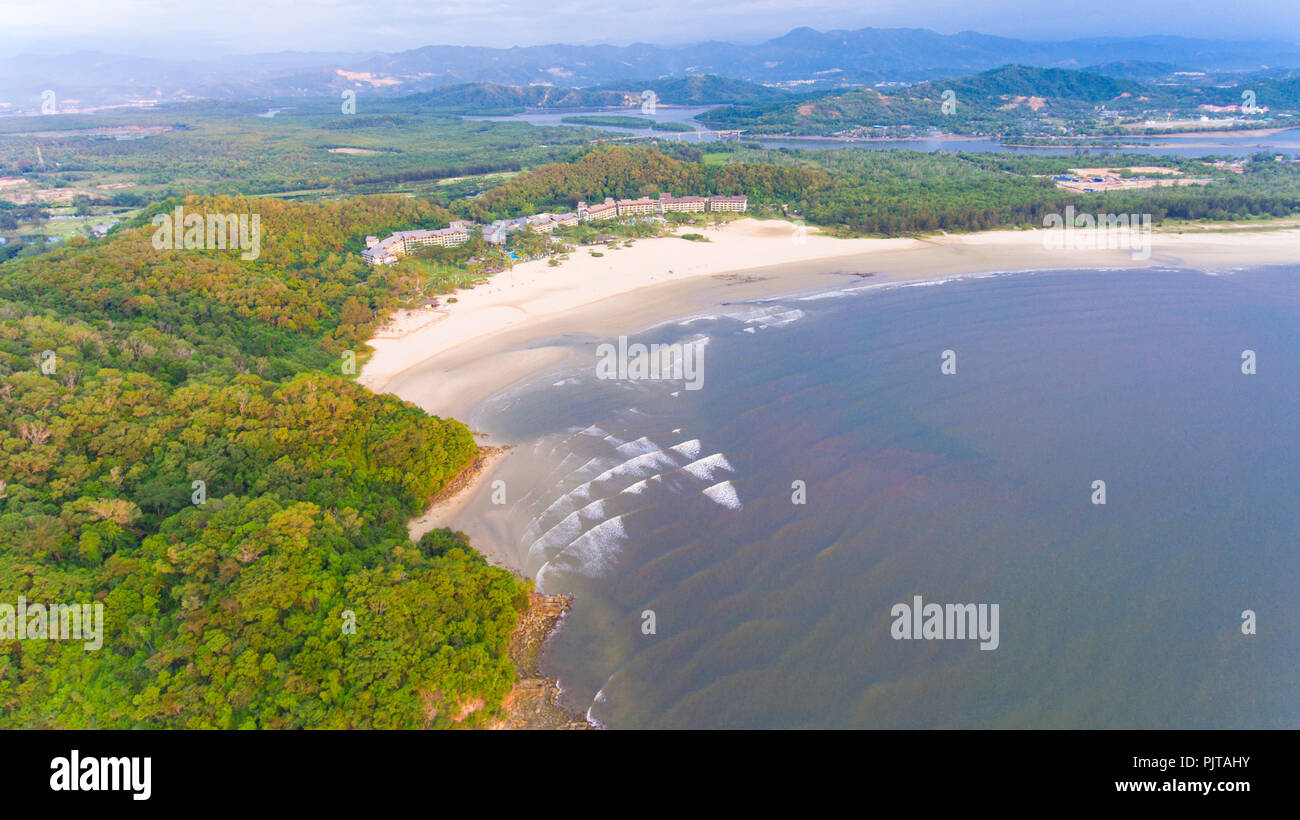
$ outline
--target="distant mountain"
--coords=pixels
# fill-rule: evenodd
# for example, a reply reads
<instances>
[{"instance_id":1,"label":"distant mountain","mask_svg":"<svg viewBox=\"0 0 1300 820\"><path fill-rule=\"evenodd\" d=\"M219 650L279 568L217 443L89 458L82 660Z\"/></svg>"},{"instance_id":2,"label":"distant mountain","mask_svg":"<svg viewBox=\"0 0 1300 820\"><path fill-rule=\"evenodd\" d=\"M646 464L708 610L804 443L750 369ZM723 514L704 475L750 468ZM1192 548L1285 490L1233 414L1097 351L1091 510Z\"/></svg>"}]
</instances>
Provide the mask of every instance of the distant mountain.
<instances>
[{"instance_id":1,"label":"distant mountain","mask_svg":"<svg viewBox=\"0 0 1300 820\"><path fill-rule=\"evenodd\" d=\"M1175 74L1184 70L1172 63L1141 60L1120 60L1092 66L1084 67L1084 71L1122 79L1145 81L1165 80L1173 78Z\"/></svg>"},{"instance_id":2,"label":"distant mountain","mask_svg":"<svg viewBox=\"0 0 1300 820\"><path fill-rule=\"evenodd\" d=\"M394 97L467 83L492 83L503 86L553 85L568 88L606 87L630 77L676 80L711 74L749 83L815 90L893 82L910 83L989 70L1007 64L1046 68L1105 67L1097 73L1122 79L1151 80L1158 66L1182 66L1189 71L1242 73L1300 67L1300 46L1278 40L1234 41L1160 36L1095 38L1049 42L1020 40L968 32L946 35L923 29L876 29L818 31L804 27L754 46L712 41L674 48L647 44L579 46L559 44L507 49L434 45L393 54L279 54L245 57L213 63L164 61L82 53L57 57L30 55L0 62L0 110L36 110L41 90L50 89L81 106L146 99L335 97L349 89L375 98ZM715 98L705 85L694 98L702 101Z\"/></svg>"},{"instance_id":3,"label":"distant mountain","mask_svg":"<svg viewBox=\"0 0 1300 820\"><path fill-rule=\"evenodd\" d=\"M623 89L638 94L646 90L653 91L658 102L673 105L709 105L726 103L741 104L773 103L789 99L793 95L789 91L748 81L731 79L714 75L693 75L687 77L637 81L626 80L594 87L591 91Z\"/></svg>"},{"instance_id":4,"label":"distant mountain","mask_svg":"<svg viewBox=\"0 0 1300 820\"><path fill-rule=\"evenodd\" d=\"M899 125L945 127L981 121L990 123L1018 115L1065 109L1091 108L1128 96L1140 95L1144 88L1136 82L1080 71L1010 65L971 76L932 81L894 89L857 88L819 94L773 105L717 107L702 117L712 124L757 133L835 134L849 132L855 128ZM955 102L954 118L944 113L943 104L947 98Z\"/></svg>"},{"instance_id":5,"label":"distant mountain","mask_svg":"<svg viewBox=\"0 0 1300 820\"><path fill-rule=\"evenodd\" d=\"M632 99L630 92L611 90L583 89L555 86L518 86L487 82L459 84L397 98L384 105L385 109L408 111L424 110L460 114L511 114L530 108L574 108L631 105Z\"/></svg>"},{"instance_id":6,"label":"distant mountain","mask_svg":"<svg viewBox=\"0 0 1300 820\"><path fill-rule=\"evenodd\" d=\"M915 130L932 128L961 133L1036 132L1047 126L1051 133L1103 125L1106 118L1174 115L1186 118L1219 111L1235 111L1246 102L1245 91L1253 92L1256 104L1271 114L1300 111L1300 77L1265 79L1245 85L1224 85L1209 77L1174 85L1154 85L1086 71L1010 65L973 75L925 82L901 88L878 89L861 87L820 93L777 104L716 107L698 118L716 127L741 129L753 134L787 134L869 136L892 126Z\"/></svg>"},{"instance_id":7,"label":"distant mountain","mask_svg":"<svg viewBox=\"0 0 1300 820\"><path fill-rule=\"evenodd\" d=\"M1145 87L1136 81L1120 79L1090 72L1055 68L1038 68L1019 65L1010 65L971 76L919 84L899 94L937 100L945 90L951 89L965 105L1005 106L1009 100L1019 97L1098 104L1114 101L1126 94L1141 95Z\"/></svg>"},{"instance_id":8,"label":"distant mountain","mask_svg":"<svg viewBox=\"0 0 1300 820\"><path fill-rule=\"evenodd\" d=\"M588 88L542 85L523 86L484 82L458 84L397 98L384 105L385 110L415 111L422 110L460 114L511 114L527 109L551 109L641 106L645 90L653 92L658 103L669 105L708 105L726 102L745 103L771 103L791 98L793 93L749 82L705 75L680 78L640 81L627 80Z\"/></svg>"},{"instance_id":9,"label":"distant mountain","mask_svg":"<svg viewBox=\"0 0 1300 820\"><path fill-rule=\"evenodd\" d=\"M870 84L883 81L913 81L985 70L1010 63L1042 67L1081 68L1088 65L1140 60L1190 66L1206 71L1249 71L1277 65L1300 66L1300 45L1278 41L1224 41L1174 37L1100 38L1054 42L1033 42L967 32L947 36L923 29L876 29L820 31L805 27L756 45L709 42L675 48L638 44L624 47L553 45L507 49L434 46L375 57L355 69L376 76L449 83L478 80L518 84L546 82L576 86L600 85L619 77L655 77L714 74L763 83L801 82L816 85Z\"/></svg>"}]
</instances>

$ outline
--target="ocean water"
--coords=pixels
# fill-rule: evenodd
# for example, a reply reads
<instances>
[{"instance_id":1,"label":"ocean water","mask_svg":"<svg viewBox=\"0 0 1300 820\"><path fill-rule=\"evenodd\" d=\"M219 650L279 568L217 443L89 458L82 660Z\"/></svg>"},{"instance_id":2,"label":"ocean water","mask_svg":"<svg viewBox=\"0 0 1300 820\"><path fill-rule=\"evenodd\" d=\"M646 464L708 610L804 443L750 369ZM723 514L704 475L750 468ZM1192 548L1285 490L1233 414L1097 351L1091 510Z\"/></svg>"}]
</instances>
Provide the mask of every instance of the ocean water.
<instances>
[{"instance_id":1,"label":"ocean water","mask_svg":"<svg viewBox=\"0 0 1300 820\"><path fill-rule=\"evenodd\" d=\"M633 341L692 344L703 351L700 390L677 382L598 379L595 347L611 338L566 338L581 354L573 364L517 387L481 407L478 425L517 445L498 473L506 503L477 498L463 516L476 539L488 538L513 555L545 592L573 592L577 605L549 644L543 671L560 679L566 705L616 728L899 727L1113 728L1297 727L1300 714L1300 266L1207 273L1188 270L1021 272L895 288L872 285L736 305L633 333ZM984 651L977 640L897 640L890 634L895 604L998 604L998 646ZM1242 373L1244 350L1254 350L1257 373ZM955 353L956 373L941 373L943 351ZM1255 634L1242 634L1245 610L1255 613ZM1105 482L1106 504L1093 504L1097 480Z\"/></svg>"}]
</instances>

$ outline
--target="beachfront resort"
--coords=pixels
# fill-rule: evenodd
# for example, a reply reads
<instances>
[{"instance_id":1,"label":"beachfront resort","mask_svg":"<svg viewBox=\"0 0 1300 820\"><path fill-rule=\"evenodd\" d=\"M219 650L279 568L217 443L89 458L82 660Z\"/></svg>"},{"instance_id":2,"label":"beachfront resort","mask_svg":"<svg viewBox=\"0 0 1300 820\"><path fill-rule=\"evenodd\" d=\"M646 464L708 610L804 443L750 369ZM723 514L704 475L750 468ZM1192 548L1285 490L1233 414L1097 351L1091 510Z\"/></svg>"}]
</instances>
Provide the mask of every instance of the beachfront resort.
<instances>
[{"instance_id":1,"label":"beachfront resort","mask_svg":"<svg viewBox=\"0 0 1300 820\"><path fill-rule=\"evenodd\" d=\"M504 220L497 220L483 227L483 238L491 244L504 245L511 234L526 229L548 234L560 227L575 226L582 222L597 221L627 216L714 212L744 213L747 209L747 196L675 196L661 193L655 198L621 199L607 198L601 203L589 205L583 200L578 203L576 212L553 213L545 212ZM470 221L452 221L447 229L398 231L382 239L376 236L367 236L362 256L369 265L390 265L419 248L431 246L452 247L468 242Z\"/></svg>"}]
</instances>

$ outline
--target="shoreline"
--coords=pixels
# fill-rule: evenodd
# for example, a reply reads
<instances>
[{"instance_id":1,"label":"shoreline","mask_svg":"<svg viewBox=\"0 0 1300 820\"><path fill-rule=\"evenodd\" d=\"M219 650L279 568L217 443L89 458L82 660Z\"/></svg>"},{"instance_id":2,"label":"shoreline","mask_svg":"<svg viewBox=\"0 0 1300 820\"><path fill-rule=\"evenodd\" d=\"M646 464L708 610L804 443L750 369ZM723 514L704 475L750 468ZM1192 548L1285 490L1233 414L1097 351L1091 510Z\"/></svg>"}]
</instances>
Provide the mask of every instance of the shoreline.
<instances>
[{"instance_id":1,"label":"shoreline","mask_svg":"<svg viewBox=\"0 0 1300 820\"><path fill-rule=\"evenodd\" d=\"M426 533L432 530L448 527L450 523L508 453L511 446L479 446L479 452L475 459L438 493L428 504L422 514L408 522L408 534L412 541L417 541Z\"/></svg>"},{"instance_id":2,"label":"shoreline","mask_svg":"<svg viewBox=\"0 0 1300 820\"><path fill-rule=\"evenodd\" d=\"M514 686L503 702L504 718L490 728L496 729L533 730L586 730L600 728L588 721L584 715L567 711L559 703L560 689L558 679L544 676L540 671L541 659L548 641L558 631L575 600L570 594L546 595L534 592L529 594L529 607L521 616L518 625L511 636L509 652L516 669L517 679Z\"/></svg>"},{"instance_id":3,"label":"shoreline","mask_svg":"<svg viewBox=\"0 0 1300 820\"><path fill-rule=\"evenodd\" d=\"M747 218L702 230L708 241L692 242L672 236L634 240L633 245L591 256L589 247L575 249L569 260L551 268L544 259L522 263L475 288L455 292L458 302L438 308L404 311L409 330L397 333L384 326L367 342L374 352L363 366L357 380L373 392L391 392L438 416L460 417L488 396L571 355L563 336L618 329L626 333L705 304L721 282L730 301L773 296L834 285L836 275L871 272L878 281L916 281L963 273L1103 267L1236 267L1300 261L1300 228L1294 220L1275 223L1218 223L1210 227L1179 225L1151 232L1152 251L1149 259L1135 260L1124 250L1047 249L1043 229L1013 229L907 238L836 238L810 231L786 220Z\"/></svg>"},{"instance_id":4,"label":"shoreline","mask_svg":"<svg viewBox=\"0 0 1300 820\"><path fill-rule=\"evenodd\" d=\"M417 310L410 319L419 326L397 337L371 339L375 354L364 366L358 381L375 392L390 392L438 416L460 418L497 446L516 443L498 437L484 409L485 401L562 363L582 347L620 335L629 335L676 318L715 313L729 304L848 287L870 276L871 287L948 279L963 275L1090 268L1193 268L1226 269L1300 262L1300 227L1294 220L1275 223L1218 223L1204 228L1190 224L1152 232L1150 258L1135 261L1126 250L1055 250L1044 247L1044 230L1024 229L910 238L840 239L817 234L797 236L791 222L747 218L703 230L710 242L690 242L672 236L637 240L632 245L592 258L584 247L556 268L539 259L494 276L491 283L457 293L458 302L438 310L442 315L426 322ZM431 528L453 525L505 458L503 449L475 462L472 475L445 490L410 526L414 538ZM480 534L470 533L476 548L492 563L524 576L515 558Z\"/></svg>"},{"instance_id":5,"label":"shoreline","mask_svg":"<svg viewBox=\"0 0 1300 820\"><path fill-rule=\"evenodd\" d=\"M725 233L755 246L749 255L696 254L704 245L671 237L637 240L634 245L598 258L575 252L587 264L571 265L567 284L543 259L516 266L514 280L458 292L459 301L437 317L409 316L414 328L370 341L388 347L367 362L358 380L376 392L391 392L435 415L460 418L479 430L491 430L491 419L481 417L486 400L555 367L574 353L575 341L636 332L736 302L814 291L945 280L966 275L1086 268L1215 267L1239 268L1300 261L1300 227L1297 222L1179 226L1153 234L1150 259L1132 261L1127 251L1046 251L1040 230L1009 230L909 239L839 239L816 235L794 242L791 223L777 221L774 235L769 224L748 218L706 231L716 241ZM547 642L557 633L574 601L571 595L544 596L534 591L510 641L517 678L496 728L599 729L559 705L560 681L541 674L540 665ZM407 525L413 540L437 527L470 530L456 519L487 486L515 442L480 445L480 456ZM528 579L519 561L485 532L470 532L472 545L489 563ZM662 254L671 255L680 278L656 277L651 271L667 262ZM757 259L767 263L740 267L733 263ZM492 438L491 432L478 432L476 438ZM696 256L682 266L682 256Z\"/></svg>"}]
</instances>

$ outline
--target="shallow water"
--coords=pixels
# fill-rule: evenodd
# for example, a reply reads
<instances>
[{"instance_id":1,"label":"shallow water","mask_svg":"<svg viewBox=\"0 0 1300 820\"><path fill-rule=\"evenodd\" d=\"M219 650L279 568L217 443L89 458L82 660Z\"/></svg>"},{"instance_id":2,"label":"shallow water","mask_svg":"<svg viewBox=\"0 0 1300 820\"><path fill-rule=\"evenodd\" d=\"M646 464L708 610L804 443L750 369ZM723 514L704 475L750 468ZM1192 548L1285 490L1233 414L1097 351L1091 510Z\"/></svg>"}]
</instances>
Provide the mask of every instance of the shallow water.
<instances>
[{"instance_id":1,"label":"shallow water","mask_svg":"<svg viewBox=\"0 0 1300 820\"><path fill-rule=\"evenodd\" d=\"M680 382L598 380L595 346L613 339L565 339L583 351L576 363L516 388L481 407L476 424L517 447L498 472L506 504L482 494L462 513L463 528L509 551L546 592L575 592L578 603L549 648L543 671L560 679L568 705L612 727L1293 727L1300 723L1300 433L1299 268L1268 268L1214 276L1194 271L1082 271L970 277L922 286L871 286L743 304L643 331L633 341L695 343L703 349L701 390ZM982 651L978 640L895 640L891 609L919 595L927 602L999 605L998 648ZM1259 634L1242 635L1242 611L1255 611ZM1258 373L1241 373L1245 349L1256 351ZM941 373L942 351L955 353L956 373ZM1095 480L1106 481L1106 504L1093 504ZM654 613L654 635L643 632L647 611Z\"/></svg>"}]
</instances>

